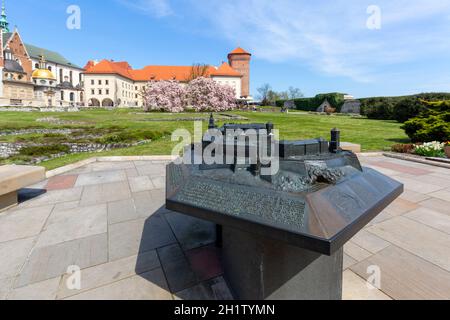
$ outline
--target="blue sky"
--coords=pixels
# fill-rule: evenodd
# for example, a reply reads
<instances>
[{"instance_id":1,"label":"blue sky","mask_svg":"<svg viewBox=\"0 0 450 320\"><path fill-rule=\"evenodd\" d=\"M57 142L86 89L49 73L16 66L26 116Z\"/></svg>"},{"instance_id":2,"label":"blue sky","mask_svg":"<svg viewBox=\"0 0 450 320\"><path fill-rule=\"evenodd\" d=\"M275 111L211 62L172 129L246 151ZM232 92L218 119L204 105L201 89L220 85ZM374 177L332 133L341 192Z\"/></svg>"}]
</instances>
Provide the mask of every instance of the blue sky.
<instances>
[{"instance_id":1,"label":"blue sky","mask_svg":"<svg viewBox=\"0 0 450 320\"><path fill-rule=\"evenodd\" d=\"M260 84L269 83L275 90L284 90L291 86L300 88L307 97L318 93L339 91L352 94L358 97L407 94L436 91L450 92L450 1L434 0L370 0L304 1L237 0L50 0L6 0L8 19L12 26L17 25L25 42L58 51L75 63L83 65L90 59L102 59L127 60L135 69L148 65L189 65L196 63L219 64L226 59L227 53L238 45L253 53L251 76L251 89L254 96ZM81 8L81 30L66 29L67 8L72 3ZM368 10L369 5L377 5L380 11L380 29L368 29L367 20L372 18L374 11Z\"/></svg>"}]
</instances>

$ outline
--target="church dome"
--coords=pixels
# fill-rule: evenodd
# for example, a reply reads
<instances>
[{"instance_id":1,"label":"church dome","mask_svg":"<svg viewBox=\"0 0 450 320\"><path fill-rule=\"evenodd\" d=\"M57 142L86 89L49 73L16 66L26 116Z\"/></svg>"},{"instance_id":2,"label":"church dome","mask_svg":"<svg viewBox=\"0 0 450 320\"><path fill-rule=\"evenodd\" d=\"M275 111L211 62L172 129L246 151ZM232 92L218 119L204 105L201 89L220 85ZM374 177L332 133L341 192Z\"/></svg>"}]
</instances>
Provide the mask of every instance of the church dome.
<instances>
[{"instance_id":1,"label":"church dome","mask_svg":"<svg viewBox=\"0 0 450 320\"><path fill-rule=\"evenodd\" d=\"M36 69L32 74L32 78L42 79L55 80L56 80L56 78L53 73L49 70L45 69Z\"/></svg>"}]
</instances>

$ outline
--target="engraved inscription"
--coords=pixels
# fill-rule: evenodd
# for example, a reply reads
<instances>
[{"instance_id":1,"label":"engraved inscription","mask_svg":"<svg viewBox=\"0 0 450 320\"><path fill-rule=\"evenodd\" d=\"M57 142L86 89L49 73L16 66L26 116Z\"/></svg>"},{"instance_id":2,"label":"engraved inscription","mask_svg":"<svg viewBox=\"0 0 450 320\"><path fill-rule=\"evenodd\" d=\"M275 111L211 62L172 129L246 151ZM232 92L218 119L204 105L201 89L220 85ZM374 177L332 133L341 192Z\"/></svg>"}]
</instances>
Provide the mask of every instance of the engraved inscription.
<instances>
[{"instance_id":1,"label":"engraved inscription","mask_svg":"<svg viewBox=\"0 0 450 320\"><path fill-rule=\"evenodd\" d=\"M305 202L301 200L296 200L268 195L261 197L260 193L241 188L227 188L217 184L198 180L196 181L189 181L175 197L175 200L205 209L236 216L249 215L257 216L269 222L275 222L297 228L303 229L305 225Z\"/></svg>"}]
</instances>

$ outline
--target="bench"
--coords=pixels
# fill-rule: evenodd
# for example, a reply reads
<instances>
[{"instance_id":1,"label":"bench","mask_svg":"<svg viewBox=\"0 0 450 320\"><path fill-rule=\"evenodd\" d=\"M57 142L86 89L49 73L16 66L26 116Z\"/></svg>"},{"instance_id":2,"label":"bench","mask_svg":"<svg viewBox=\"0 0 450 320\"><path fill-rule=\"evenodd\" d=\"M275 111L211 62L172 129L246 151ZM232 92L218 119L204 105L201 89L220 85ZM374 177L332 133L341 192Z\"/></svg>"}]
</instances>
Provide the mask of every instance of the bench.
<instances>
[{"instance_id":1,"label":"bench","mask_svg":"<svg viewBox=\"0 0 450 320\"><path fill-rule=\"evenodd\" d=\"M18 190L42 181L45 179L45 168L41 167L33 166L9 165L0 166L0 212L4 211L18 204Z\"/></svg>"}]
</instances>

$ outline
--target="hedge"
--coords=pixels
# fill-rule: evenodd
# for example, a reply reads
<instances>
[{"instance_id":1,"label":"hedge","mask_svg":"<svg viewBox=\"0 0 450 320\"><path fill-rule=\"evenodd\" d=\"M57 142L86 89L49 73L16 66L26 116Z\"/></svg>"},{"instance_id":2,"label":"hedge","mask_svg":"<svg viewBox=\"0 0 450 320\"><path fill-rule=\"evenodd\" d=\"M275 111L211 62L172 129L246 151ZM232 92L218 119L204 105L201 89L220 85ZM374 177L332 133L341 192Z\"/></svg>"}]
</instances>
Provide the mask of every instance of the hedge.
<instances>
[{"instance_id":1,"label":"hedge","mask_svg":"<svg viewBox=\"0 0 450 320\"><path fill-rule=\"evenodd\" d=\"M338 113L341 109L344 103L344 94L340 93L328 93L326 94L319 94L312 98L301 98L293 100L295 104L297 110L307 111L311 111L315 112L326 99L334 109L335 107ZM277 100L276 103L277 107L283 107L285 102L290 100Z\"/></svg>"}]
</instances>

